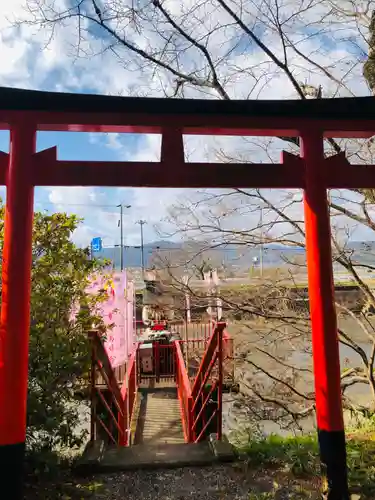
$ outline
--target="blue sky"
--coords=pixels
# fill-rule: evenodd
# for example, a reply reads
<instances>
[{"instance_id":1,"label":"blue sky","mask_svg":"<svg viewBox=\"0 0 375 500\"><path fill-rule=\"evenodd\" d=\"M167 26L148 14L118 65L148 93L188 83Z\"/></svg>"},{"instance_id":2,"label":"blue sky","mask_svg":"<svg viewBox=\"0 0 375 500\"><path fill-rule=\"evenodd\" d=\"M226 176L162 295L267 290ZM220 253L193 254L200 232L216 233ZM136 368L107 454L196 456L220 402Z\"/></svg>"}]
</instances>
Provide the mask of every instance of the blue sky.
<instances>
[{"instance_id":1,"label":"blue sky","mask_svg":"<svg viewBox=\"0 0 375 500\"><path fill-rule=\"evenodd\" d=\"M24 8L26 0L0 0L2 15L0 21L0 85L56 91L63 91L129 95L165 96L173 94L177 79L169 73L142 64L142 60L130 52L117 47L118 58L109 50L103 50L107 41L98 30L88 30L81 44L87 56L77 58L75 47L77 40L76 26L72 23L56 29L52 39L47 29L38 31L35 27L25 26L20 29L13 28L9 20L26 16ZM85 188L51 188L36 188L35 209L52 211L61 210L76 213L86 220L74 236L78 244L87 245L92 237L102 236L105 245L119 243L118 217L119 209L115 206L122 203L133 207L125 211L125 244L139 244L139 226L135 223L140 218L148 220L145 230L145 241L159 239L153 227L166 217L170 206L192 193L182 188L176 190ZM228 25L228 19L215 3L207 2L202 11L195 9L196 23L193 31L198 36L211 31L208 43L212 57L217 61L217 70L221 79L227 81L226 88L232 98L295 98L295 92L283 74L270 64L265 54L246 42L246 38ZM39 133L38 138L38 150L57 145L59 159L82 160L158 160L161 137L138 135L71 133ZM344 81L356 95L366 94L367 90L363 83L360 65L348 75L348 68L358 55L353 49L353 23L348 22L343 29L328 37L324 36L308 38L299 45L300 50L312 55L322 65L335 71L335 77ZM223 149L232 156L248 151L248 144L240 138L189 138L187 151L191 160L215 159L217 150ZM165 41L152 27L152 15L140 32L124 18L123 25L119 25L131 42L151 53L162 48ZM298 80L314 85L323 84L325 95L338 91L334 84L315 69L306 66L306 61L290 58L293 71ZM205 64L199 51L192 47L178 55L178 68L187 71L204 68ZM276 32L268 29L268 23L263 20L257 24L256 33L267 41L267 46L279 54L282 46ZM165 5L175 20L196 3L192 0L166 0ZM299 41L306 33L307 18L291 27L289 35ZM8 134L0 131L0 150L8 151ZM187 97L203 97L199 90L187 86L185 90ZM250 154L253 161L264 156L264 149ZM65 0L53 0L54 8L64 8ZM355 231L357 240L367 233L360 229ZM285 9L295 9L292 1L285 4ZM321 13L315 11L307 14L313 19ZM217 94L206 89L208 96L218 98ZM249 228L258 216L249 217ZM290 12L284 11L281 18L288 19ZM131 0L122 0L122 5L131 5ZM363 39L358 35L358 46L363 45ZM252 13L243 13L251 22ZM215 26L227 26L223 29L215 30ZM313 29L319 30L320 26L315 23Z\"/></svg>"},{"instance_id":2,"label":"blue sky","mask_svg":"<svg viewBox=\"0 0 375 500\"><path fill-rule=\"evenodd\" d=\"M92 237L99 236L103 237L104 243L109 245L118 243L119 233L117 226L118 222L119 204L128 205L136 204L134 189L104 188L78 188L77 193L68 188L36 188L35 197L35 210L55 211L57 206L61 210L82 215ZM104 160L108 161L131 160L145 141L145 137L141 135L127 134L121 137L116 134L97 134L66 132L39 132L37 138L37 150L39 151L57 145L58 158L62 160ZM145 215L141 210L138 214L133 211L130 222L127 212L131 209L125 209L124 215L125 238L129 244L136 244L139 237L139 227L135 225L134 216L142 219ZM0 131L0 150L9 152L9 131ZM145 231L146 240L158 238L156 236L152 223ZM0 188L1 197L5 198L5 188ZM82 240L83 245L87 238L83 235ZM98 222L98 215L102 218L102 223Z\"/></svg>"}]
</instances>

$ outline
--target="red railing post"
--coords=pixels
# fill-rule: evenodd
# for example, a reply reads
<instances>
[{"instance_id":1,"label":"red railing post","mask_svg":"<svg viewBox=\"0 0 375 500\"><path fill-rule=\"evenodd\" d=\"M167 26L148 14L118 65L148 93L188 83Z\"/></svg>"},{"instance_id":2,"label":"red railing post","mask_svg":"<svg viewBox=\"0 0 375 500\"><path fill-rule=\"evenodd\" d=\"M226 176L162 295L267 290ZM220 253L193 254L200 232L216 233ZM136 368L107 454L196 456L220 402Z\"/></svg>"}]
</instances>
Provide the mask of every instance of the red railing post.
<instances>
[{"instance_id":1,"label":"red railing post","mask_svg":"<svg viewBox=\"0 0 375 500\"><path fill-rule=\"evenodd\" d=\"M22 488L23 478L23 467L26 433L26 407L27 401L30 307L33 207L34 192L33 183L33 157L36 145L36 125L28 123L26 116L21 121L11 126L10 135L10 152L8 170L6 178L7 192L5 214L5 227L2 270L2 295L0 341L0 461L1 487L3 491L8 491L15 500L23 498Z\"/></svg>"},{"instance_id":2,"label":"red railing post","mask_svg":"<svg viewBox=\"0 0 375 500\"><path fill-rule=\"evenodd\" d=\"M217 439L220 440L222 439L222 403L223 381L223 329L219 329L218 336L218 383L217 394L218 392L217 401Z\"/></svg>"},{"instance_id":3,"label":"red railing post","mask_svg":"<svg viewBox=\"0 0 375 500\"><path fill-rule=\"evenodd\" d=\"M341 395L341 382L338 338L335 305L332 262L330 221L325 176L323 137L321 133L313 130L305 130L302 134L303 157L305 162L305 190L304 195L306 247L308 270L309 294L312 336L318 435L323 473L323 489L328 500L345 500L349 498L347 478L346 451Z\"/></svg>"}]
</instances>

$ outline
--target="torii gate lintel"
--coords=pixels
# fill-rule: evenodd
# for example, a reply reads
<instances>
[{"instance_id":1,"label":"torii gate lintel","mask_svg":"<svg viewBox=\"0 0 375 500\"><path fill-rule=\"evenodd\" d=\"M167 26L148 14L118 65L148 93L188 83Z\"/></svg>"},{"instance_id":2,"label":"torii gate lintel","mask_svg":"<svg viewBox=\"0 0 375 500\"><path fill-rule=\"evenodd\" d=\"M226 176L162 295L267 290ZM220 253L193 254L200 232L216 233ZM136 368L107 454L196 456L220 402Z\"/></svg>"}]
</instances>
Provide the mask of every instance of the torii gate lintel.
<instances>
[{"instance_id":1,"label":"torii gate lintel","mask_svg":"<svg viewBox=\"0 0 375 500\"><path fill-rule=\"evenodd\" d=\"M0 478L4 491L12 491L14 500L22 499L22 467L26 433L26 412L33 208L33 189L35 185L92 186L251 188L304 188L305 224L314 361L317 417L322 464L327 473L326 499L348 500L348 493L336 318L334 304L329 214L327 200L327 188L375 188L375 166L351 165L342 154L324 159L323 137L368 137L375 132L375 103L373 98L323 99L316 101L201 101L193 100L126 98L27 91L2 88L0 92L0 127L11 130L10 155L0 154L0 181L7 186L5 229L2 276L2 301L0 339L0 464ZM160 162L106 162L57 160L57 148L35 153L36 134L39 130L150 133L163 134ZM184 157L182 134L252 135L302 137L302 159L283 152L282 164L187 163Z\"/></svg>"}]
</instances>

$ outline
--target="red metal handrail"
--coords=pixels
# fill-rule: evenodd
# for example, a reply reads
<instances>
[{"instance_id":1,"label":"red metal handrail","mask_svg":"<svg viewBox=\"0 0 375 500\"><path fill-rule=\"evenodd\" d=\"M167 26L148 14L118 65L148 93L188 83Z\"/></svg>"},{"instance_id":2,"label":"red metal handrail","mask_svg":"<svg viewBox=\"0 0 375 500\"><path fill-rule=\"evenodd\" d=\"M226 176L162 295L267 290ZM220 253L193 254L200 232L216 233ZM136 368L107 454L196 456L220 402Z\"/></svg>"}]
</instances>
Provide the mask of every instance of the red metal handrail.
<instances>
[{"instance_id":1,"label":"red metal handrail","mask_svg":"<svg viewBox=\"0 0 375 500\"><path fill-rule=\"evenodd\" d=\"M180 403L183 430L185 441L190 443L192 440L192 424L191 420L192 414L192 401L191 388L179 340L174 342L176 358L176 381L178 396Z\"/></svg>"},{"instance_id":2,"label":"red metal handrail","mask_svg":"<svg viewBox=\"0 0 375 500\"><path fill-rule=\"evenodd\" d=\"M123 446L127 446L131 444L131 422L136 401L137 389L137 355L138 345L136 345L133 353L129 361L127 375L125 376L121 390L123 405L124 420L126 428L123 438L120 444Z\"/></svg>"},{"instance_id":3,"label":"red metal handrail","mask_svg":"<svg viewBox=\"0 0 375 500\"><path fill-rule=\"evenodd\" d=\"M97 424L101 427L112 443L119 443L123 441L125 432L125 426L123 404L120 388L101 339L99 333L95 331L88 332L91 343L91 428L90 436L93 441L97 436ZM109 425L106 425L97 413L98 405L98 401L101 402L109 418ZM109 398L107 398L102 388L97 383L97 373L99 372L106 386L106 392Z\"/></svg>"},{"instance_id":4,"label":"red metal handrail","mask_svg":"<svg viewBox=\"0 0 375 500\"><path fill-rule=\"evenodd\" d=\"M203 438L206 431L212 420L216 417L216 426L217 438L220 440L222 436L222 400L223 378L223 332L226 326L226 323L218 323L215 327L207 346L206 351L201 362L191 393L192 397L192 401L190 427L190 436L192 441L197 442ZM211 410L211 416L204 415L208 405L211 401L211 396L216 389L217 395L217 399L215 408ZM212 382L211 388L206 395L205 389L212 373L215 363L217 366L217 371ZM198 435L196 430L199 422L201 422L202 428Z\"/></svg>"},{"instance_id":5,"label":"red metal handrail","mask_svg":"<svg viewBox=\"0 0 375 500\"><path fill-rule=\"evenodd\" d=\"M211 331L211 335L204 338L186 338L180 340L181 346L185 353L185 361L190 379L194 384L200 365L195 366L194 362L198 358L202 359L205 353L207 346L212 334L212 329ZM234 347L233 339L225 329L223 332L223 373L224 383L233 383L235 379ZM193 364L190 363L193 359Z\"/></svg>"},{"instance_id":6,"label":"red metal handrail","mask_svg":"<svg viewBox=\"0 0 375 500\"><path fill-rule=\"evenodd\" d=\"M89 336L91 343L91 419L90 438L94 441L97 437L97 426L99 425L112 443L124 446L128 445L130 441L130 425L137 389L136 350L134 352L127 367L128 373L125 377L122 389L121 390L101 338L97 331L90 331ZM101 403L109 422L105 423L97 413L99 401ZM105 387L103 389L97 382L99 372ZM126 378L128 379L128 389L127 391Z\"/></svg>"},{"instance_id":7,"label":"red metal handrail","mask_svg":"<svg viewBox=\"0 0 375 500\"><path fill-rule=\"evenodd\" d=\"M193 385L191 386L182 351L183 341L176 341L171 345L156 345L155 356L159 362L161 358L168 361L167 371L175 374L177 388L180 405L184 436L186 442L197 442L204 438L208 427L214 419L218 440L222 435L222 399L223 377L223 361L233 359L233 343L229 335L224 331L226 323L218 323L206 345L206 349ZM118 384L100 336L97 332L89 332L92 343L92 372L91 381L92 397L91 440L96 438L96 425L100 426L111 442L124 446L130 445L131 437L130 426L136 399L138 380L137 344L127 366L127 370L121 390ZM97 378L98 371L105 383L107 398L96 382ZM103 421L96 412L99 401L107 416L107 420ZM212 398L215 391L217 396L208 413L207 408L212 402ZM167 355L169 350L173 352L172 356ZM154 374L160 377L159 373Z\"/></svg>"}]
</instances>

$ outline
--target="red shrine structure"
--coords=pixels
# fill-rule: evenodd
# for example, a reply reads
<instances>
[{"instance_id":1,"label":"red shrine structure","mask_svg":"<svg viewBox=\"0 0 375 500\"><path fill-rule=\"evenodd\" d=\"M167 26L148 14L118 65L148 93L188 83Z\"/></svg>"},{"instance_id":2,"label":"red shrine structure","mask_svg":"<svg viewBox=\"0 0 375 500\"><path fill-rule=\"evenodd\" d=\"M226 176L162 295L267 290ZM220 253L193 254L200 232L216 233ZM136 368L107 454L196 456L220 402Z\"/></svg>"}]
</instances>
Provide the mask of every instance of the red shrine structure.
<instances>
[{"instance_id":1,"label":"red shrine structure","mask_svg":"<svg viewBox=\"0 0 375 500\"><path fill-rule=\"evenodd\" d=\"M327 478L326 499L348 499L345 440L340 384L340 367L332 269L330 225L327 197L327 188L375 188L375 165L353 165L348 162L343 151L326 159L324 152L324 139L337 137L368 138L375 134L375 101L373 97L288 101L233 101L138 98L44 92L5 88L0 88L0 128L10 131L10 154L0 153L0 181L7 189L5 231L2 272L2 297L0 343L0 475L3 492L8 487L16 491L21 480L26 430L26 413L33 206L34 186L102 186L216 188L300 188L304 190L305 223L316 398L316 411L321 460ZM162 134L161 162L60 161L56 148L36 152L36 136L38 131L109 132ZM300 138L301 156L283 153L280 164L189 163L185 161L183 139L186 134L207 135L270 136ZM8 498L23 498L20 494Z\"/></svg>"}]
</instances>

